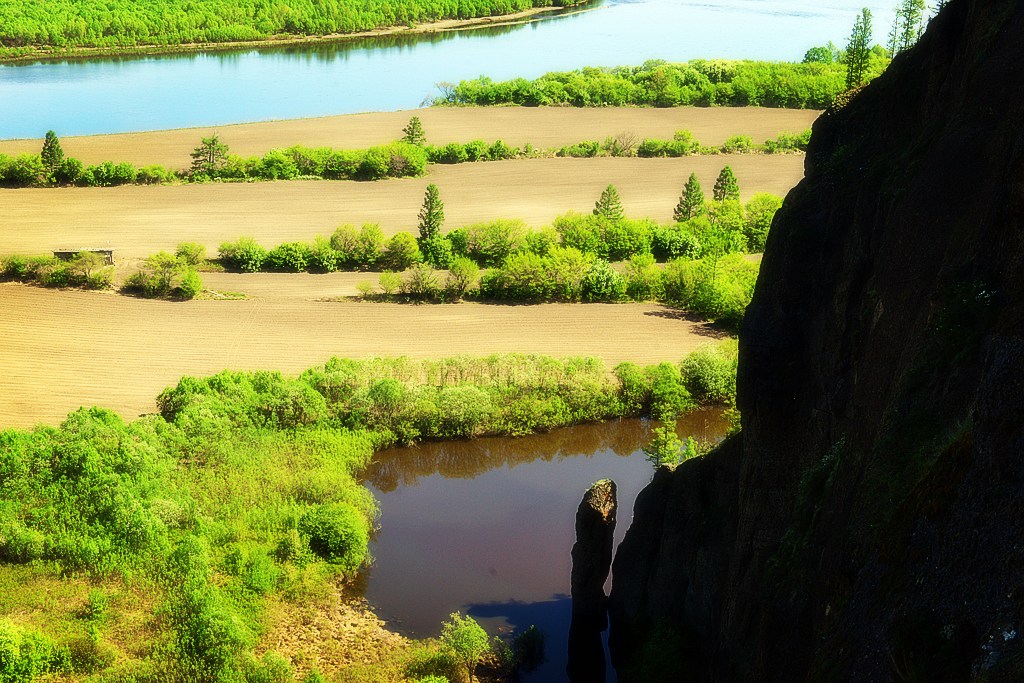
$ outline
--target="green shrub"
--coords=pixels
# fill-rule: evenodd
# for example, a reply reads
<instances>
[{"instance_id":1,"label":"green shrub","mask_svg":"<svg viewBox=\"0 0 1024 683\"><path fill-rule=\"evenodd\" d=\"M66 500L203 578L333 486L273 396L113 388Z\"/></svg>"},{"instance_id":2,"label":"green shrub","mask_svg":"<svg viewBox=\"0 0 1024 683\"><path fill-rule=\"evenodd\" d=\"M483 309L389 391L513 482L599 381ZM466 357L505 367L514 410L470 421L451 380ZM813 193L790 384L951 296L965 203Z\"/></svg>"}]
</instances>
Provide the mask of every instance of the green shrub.
<instances>
[{"instance_id":1,"label":"green shrub","mask_svg":"<svg viewBox=\"0 0 1024 683\"><path fill-rule=\"evenodd\" d=\"M422 300L435 298L439 292L439 283L437 273L432 266L426 263L419 263L413 265L405 274L402 280L401 289L402 294L408 297Z\"/></svg>"},{"instance_id":2,"label":"green shrub","mask_svg":"<svg viewBox=\"0 0 1024 683\"><path fill-rule=\"evenodd\" d=\"M475 286L479 278L480 269L471 259L464 257L457 257L453 259L448 273L445 287L447 296L453 300L458 300L465 296L467 292Z\"/></svg>"},{"instance_id":3,"label":"green shrub","mask_svg":"<svg viewBox=\"0 0 1024 683\"><path fill-rule=\"evenodd\" d=\"M528 227L519 219L498 219L489 222L473 224L465 228L465 254L485 268L497 267L511 254L524 246Z\"/></svg>"},{"instance_id":4,"label":"green shrub","mask_svg":"<svg viewBox=\"0 0 1024 683\"><path fill-rule=\"evenodd\" d=\"M736 393L736 379L738 352L738 347L735 340L729 340L718 345L701 347L684 358L681 364L682 381L690 394L696 401L704 403L734 404Z\"/></svg>"},{"instance_id":5,"label":"green shrub","mask_svg":"<svg viewBox=\"0 0 1024 683\"><path fill-rule=\"evenodd\" d=\"M463 163L470 160L466 149L461 143L453 142L439 148L430 148L428 152L430 161L434 163L449 164Z\"/></svg>"},{"instance_id":6,"label":"green shrub","mask_svg":"<svg viewBox=\"0 0 1024 683\"><path fill-rule=\"evenodd\" d=\"M729 138L724 142L721 148L722 152L727 153L744 153L752 151L755 147L750 136L741 135L737 135Z\"/></svg>"},{"instance_id":7,"label":"green shrub","mask_svg":"<svg viewBox=\"0 0 1024 683\"><path fill-rule=\"evenodd\" d=\"M309 245L299 242L292 242L279 245L268 252L263 266L273 270L287 272L304 272L310 264L311 252Z\"/></svg>"},{"instance_id":8,"label":"green shrub","mask_svg":"<svg viewBox=\"0 0 1024 683\"><path fill-rule=\"evenodd\" d=\"M410 233L399 232L388 241L383 253L381 262L387 269L395 271L403 271L423 260L423 258L416 240Z\"/></svg>"},{"instance_id":9,"label":"green shrub","mask_svg":"<svg viewBox=\"0 0 1024 683\"><path fill-rule=\"evenodd\" d=\"M195 267L202 265L206 259L206 247L196 243L186 242L178 244L175 254L182 262L190 266Z\"/></svg>"},{"instance_id":10,"label":"green shrub","mask_svg":"<svg viewBox=\"0 0 1024 683\"><path fill-rule=\"evenodd\" d=\"M66 650L55 645L51 640L36 632L26 632L5 620L0 620L0 682L5 683L29 683L34 679L45 674L70 672L69 654Z\"/></svg>"},{"instance_id":11,"label":"green shrub","mask_svg":"<svg viewBox=\"0 0 1024 683\"><path fill-rule=\"evenodd\" d=\"M639 254L632 257L627 265L626 282L626 293L629 298L636 301L659 300L663 298L664 293L661 270L655 264L655 260L653 254Z\"/></svg>"},{"instance_id":12,"label":"green shrub","mask_svg":"<svg viewBox=\"0 0 1024 683\"><path fill-rule=\"evenodd\" d=\"M227 266L245 272L259 272L267 258L267 251L250 237L243 237L232 243L228 242L220 245L219 250L220 257Z\"/></svg>"},{"instance_id":13,"label":"green shrub","mask_svg":"<svg viewBox=\"0 0 1024 683\"><path fill-rule=\"evenodd\" d=\"M299 170L289 150L270 150L262 157L258 174L261 179L270 180L290 180L296 178L299 174Z\"/></svg>"},{"instance_id":14,"label":"green shrub","mask_svg":"<svg viewBox=\"0 0 1024 683\"><path fill-rule=\"evenodd\" d=\"M309 268L315 272L324 273L328 273L337 271L341 260L341 253L333 248L331 240L322 236L317 236L314 240L309 253Z\"/></svg>"},{"instance_id":15,"label":"green shrub","mask_svg":"<svg viewBox=\"0 0 1024 683\"><path fill-rule=\"evenodd\" d=\"M401 276L397 273L389 271L381 272L378 278L378 283L382 293L386 296L392 296L400 290L402 283Z\"/></svg>"},{"instance_id":16,"label":"green shrub","mask_svg":"<svg viewBox=\"0 0 1024 683\"><path fill-rule=\"evenodd\" d=\"M309 547L318 556L328 561L340 565L345 571L352 572L358 570L366 558L369 535L369 525L364 515L352 506L344 503L332 503L315 507L302 517L299 524L299 531L309 539Z\"/></svg>"},{"instance_id":17,"label":"green shrub","mask_svg":"<svg viewBox=\"0 0 1024 683\"><path fill-rule=\"evenodd\" d=\"M487 154L487 158L495 161L513 159L517 157L519 153L518 148L514 148L506 144L502 140L498 139L489 148Z\"/></svg>"},{"instance_id":18,"label":"green shrub","mask_svg":"<svg viewBox=\"0 0 1024 683\"><path fill-rule=\"evenodd\" d=\"M598 156L601 150L601 144L597 141L585 141L575 144L564 146L558 150L557 156L562 157L591 158Z\"/></svg>"},{"instance_id":19,"label":"green shrub","mask_svg":"<svg viewBox=\"0 0 1024 683\"><path fill-rule=\"evenodd\" d=\"M2 278L21 281L27 279L30 273L29 264L28 260L24 257L19 255L12 255L2 260Z\"/></svg>"},{"instance_id":20,"label":"green shrub","mask_svg":"<svg viewBox=\"0 0 1024 683\"><path fill-rule=\"evenodd\" d=\"M175 296L182 299L191 300L201 293L202 289L202 281L197 271L190 267L183 275L179 284L175 291Z\"/></svg>"},{"instance_id":21,"label":"green shrub","mask_svg":"<svg viewBox=\"0 0 1024 683\"><path fill-rule=\"evenodd\" d=\"M703 251L699 239L684 225L678 224L673 226L660 226L653 231L652 238L652 252L658 260L668 261L680 258L698 258Z\"/></svg>"},{"instance_id":22,"label":"green shrub","mask_svg":"<svg viewBox=\"0 0 1024 683\"><path fill-rule=\"evenodd\" d=\"M450 615L449 621L443 623L440 639L442 646L452 654L465 668L471 681L478 662L483 655L489 650L489 638L485 630L470 616L463 617L457 612Z\"/></svg>"},{"instance_id":23,"label":"green shrub","mask_svg":"<svg viewBox=\"0 0 1024 683\"><path fill-rule=\"evenodd\" d=\"M625 278L611 267L606 261L598 259L592 263L589 270L584 276L581 283L582 299L589 302L612 302L621 301L625 296L627 287Z\"/></svg>"},{"instance_id":24,"label":"green shrub","mask_svg":"<svg viewBox=\"0 0 1024 683\"><path fill-rule=\"evenodd\" d=\"M767 236L775 214L782 205L782 198L766 193L759 193L754 195L745 207L746 220L743 230L747 240L747 249L752 252L763 252Z\"/></svg>"}]
</instances>

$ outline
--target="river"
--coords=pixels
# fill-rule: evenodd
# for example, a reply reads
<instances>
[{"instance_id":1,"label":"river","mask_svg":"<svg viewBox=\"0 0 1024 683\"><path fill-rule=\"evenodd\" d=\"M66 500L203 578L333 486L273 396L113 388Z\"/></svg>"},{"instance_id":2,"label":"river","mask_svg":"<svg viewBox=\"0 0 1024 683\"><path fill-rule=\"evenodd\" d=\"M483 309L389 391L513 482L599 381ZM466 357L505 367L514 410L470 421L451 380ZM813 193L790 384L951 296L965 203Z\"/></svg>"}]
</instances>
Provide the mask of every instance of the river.
<instances>
[{"instance_id":1,"label":"river","mask_svg":"<svg viewBox=\"0 0 1024 683\"><path fill-rule=\"evenodd\" d=\"M615 539L617 545L631 522L634 498L651 479L653 469L640 450L650 437L648 423L640 420L625 420L582 426L517 439L499 438L429 444L379 453L364 476L381 505L380 530L370 548L375 560L365 579L367 599L390 628L414 637L437 636L441 622L458 609L473 616L494 634L536 626L546 634L546 662L525 680L540 683L563 680L571 609L569 597L570 550L574 540L575 512L585 491L595 481L609 477L617 483L619 507ZM679 419L678 433L716 442L728 427L719 410L701 410Z\"/></svg>"},{"instance_id":2,"label":"river","mask_svg":"<svg viewBox=\"0 0 1024 683\"><path fill-rule=\"evenodd\" d=\"M807 48L830 41L844 45L857 12L865 5L875 13L875 41L883 41L892 17L892 0L823 0L818 2L787 0L600 0L585 11L574 10L514 26L481 28L428 35L349 40L323 44L161 56L39 62L0 66L0 139L40 137L50 128L62 136L148 130L413 108L436 93L435 83L487 75L499 80L591 65L609 66L639 64L648 59L734 58L800 60Z\"/></svg>"}]
</instances>

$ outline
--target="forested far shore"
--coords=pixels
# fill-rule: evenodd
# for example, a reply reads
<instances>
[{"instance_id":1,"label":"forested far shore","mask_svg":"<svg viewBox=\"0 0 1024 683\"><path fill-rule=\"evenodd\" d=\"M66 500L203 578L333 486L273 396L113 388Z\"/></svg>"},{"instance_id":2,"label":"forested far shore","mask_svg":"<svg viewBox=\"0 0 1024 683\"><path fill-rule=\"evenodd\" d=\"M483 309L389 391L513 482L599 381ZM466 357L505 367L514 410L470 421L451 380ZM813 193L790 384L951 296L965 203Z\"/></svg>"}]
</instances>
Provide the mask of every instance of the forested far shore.
<instances>
[{"instance_id":1,"label":"forested far shore","mask_svg":"<svg viewBox=\"0 0 1024 683\"><path fill-rule=\"evenodd\" d=\"M163 0L142 4L123 0L0 0L0 58L11 58L43 48L115 48L257 41L277 36L320 36L355 33L446 20L468 20L578 4L570 0L358 0L351 2L336 0L293 0L286 5L262 0L227 2L223 0Z\"/></svg>"}]
</instances>

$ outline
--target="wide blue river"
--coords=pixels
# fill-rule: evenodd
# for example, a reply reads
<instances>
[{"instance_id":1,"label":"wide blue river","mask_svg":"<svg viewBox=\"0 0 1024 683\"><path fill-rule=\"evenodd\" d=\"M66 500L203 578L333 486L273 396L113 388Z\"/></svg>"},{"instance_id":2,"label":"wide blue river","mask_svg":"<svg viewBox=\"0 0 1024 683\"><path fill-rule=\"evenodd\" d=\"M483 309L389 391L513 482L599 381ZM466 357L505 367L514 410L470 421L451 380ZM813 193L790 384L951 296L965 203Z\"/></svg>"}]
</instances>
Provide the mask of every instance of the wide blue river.
<instances>
[{"instance_id":1,"label":"wide blue river","mask_svg":"<svg viewBox=\"0 0 1024 683\"><path fill-rule=\"evenodd\" d=\"M537 76L547 71L572 69L588 65L634 65L649 59L736 58L799 60L809 47L831 41L844 46L858 10L865 5L874 12L875 40L883 43L892 15L892 0L824 0L799 2L794 0L602 0L587 9L511 27L464 30L426 36L359 40L299 47L255 49L170 56L48 62L0 66L0 139L38 137L51 128L61 135L97 134L412 108L437 93L435 83L487 75L496 79Z\"/></svg>"}]
</instances>

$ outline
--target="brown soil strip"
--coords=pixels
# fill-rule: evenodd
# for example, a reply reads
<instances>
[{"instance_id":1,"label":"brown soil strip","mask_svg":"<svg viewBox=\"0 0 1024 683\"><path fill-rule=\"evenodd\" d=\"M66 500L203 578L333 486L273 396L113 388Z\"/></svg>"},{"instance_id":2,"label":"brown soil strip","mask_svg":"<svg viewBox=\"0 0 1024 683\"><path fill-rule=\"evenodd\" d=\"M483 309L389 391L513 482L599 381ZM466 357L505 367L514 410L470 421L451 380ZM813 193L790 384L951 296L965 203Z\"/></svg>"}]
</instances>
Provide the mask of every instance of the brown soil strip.
<instances>
[{"instance_id":1,"label":"brown soil strip","mask_svg":"<svg viewBox=\"0 0 1024 683\"><path fill-rule=\"evenodd\" d=\"M265 290L272 280L280 282L280 294L239 301L196 301L184 303L141 300L109 293L50 290L10 283L0 284L0 427L58 423L68 412L84 404L108 407L127 417L155 410L155 395L184 375L209 375L225 369L271 369L293 374L333 357L405 356L421 358L515 352L597 356L611 365L626 360L645 363L676 359L721 335L708 325L680 318L676 312L654 304L501 306L477 304L415 305L315 301L317 297L348 291L351 274L328 276L252 275L253 291ZM247 276L219 275L237 279L231 289L247 290Z\"/></svg>"}]
</instances>

